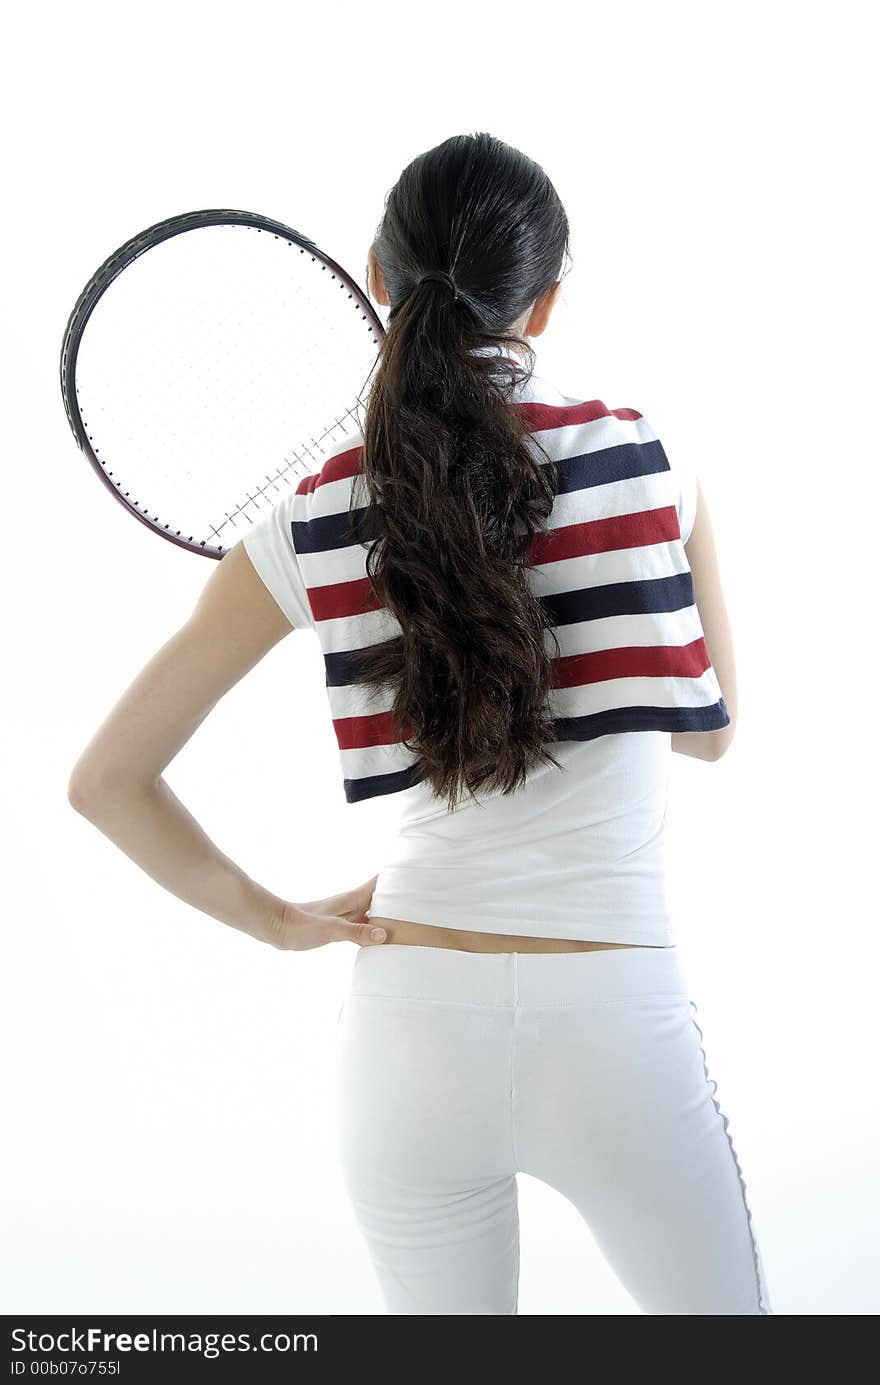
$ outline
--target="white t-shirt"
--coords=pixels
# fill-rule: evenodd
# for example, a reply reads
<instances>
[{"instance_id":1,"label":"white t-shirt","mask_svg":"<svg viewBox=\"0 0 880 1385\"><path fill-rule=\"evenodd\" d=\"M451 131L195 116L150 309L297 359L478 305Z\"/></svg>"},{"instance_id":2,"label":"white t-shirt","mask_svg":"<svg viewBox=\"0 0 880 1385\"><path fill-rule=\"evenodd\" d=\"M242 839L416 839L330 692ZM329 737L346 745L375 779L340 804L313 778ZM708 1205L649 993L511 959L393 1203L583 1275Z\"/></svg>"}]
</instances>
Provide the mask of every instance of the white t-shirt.
<instances>
[{"instance_id":1,"label":"white t-shirt","mask_svg":"<svg viewBox=\"0 0 880 1385\"><path fill-rule=\"evenodd\" d=\"M524 936L669 946L673 939L665 885L664 833L671 745L669 731L647 730L601 735L591 740L554 742L551 748L563 769L540 765L516 793L479 795L477 803L466 798L453 812L422 782L395 794L401 810L397 832L379 872L371 909L372 915L456 929ZM291 534L289 506L283 503L243 538L244 547L262 580L294 627L304 629L312 625L312 611ZM690 537L696 513L697 481L694 471L672 464L676 477L676 508L683 542Z\"/></svg>"},{"instance_id":2,"label":"white t-shirt","mask_svg":"<svg viewBox=\"0 0 880 1385\"><path fill-rule=\"evenodd\" d=\"M397 836L380 871L371 906L373 915L466 930L524 936L666 945L672 941L665 889L664 835L671 739L668 732L648 731L604 735L589 741L556 743L550 748L564 769L540 766L521 789L510 795L495 794L475 804L467 800L451 812L421 783L397 795L403 802Z\"/></svg>"}]
</instances>

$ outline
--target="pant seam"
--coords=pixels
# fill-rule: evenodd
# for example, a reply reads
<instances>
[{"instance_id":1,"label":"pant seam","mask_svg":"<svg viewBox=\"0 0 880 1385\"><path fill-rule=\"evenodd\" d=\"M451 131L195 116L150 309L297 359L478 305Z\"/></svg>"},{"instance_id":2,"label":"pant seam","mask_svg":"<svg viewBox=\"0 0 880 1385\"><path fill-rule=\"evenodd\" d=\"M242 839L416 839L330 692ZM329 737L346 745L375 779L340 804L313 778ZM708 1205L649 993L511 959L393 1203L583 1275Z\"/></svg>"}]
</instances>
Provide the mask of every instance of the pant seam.
<instances>
[{"instance_id":1,"label":"pant seam","mask_svg":"<svg viewBox=\"0 0 880 1385\"><path fill-rule=\"evenodd\" d=\"M519 1013L519 974L518 955L514 952L511 956L512 962L513 995L512 1010L512 1027L510 1045L510 1103L511 1143L514 1177L518 1171L519 1163L516 1140L516 1047Z\"/></svg>"},{"instance_id":2,"label":"pant seam","mask_svg":"<svg viewBox=\"0 0 880 1385\"><path fill-rule=\"evenodd\" d=\"M757 1295L759 1315L771 1315L772 1311L766 1297L761 1265L745 1183L740 1162L729 1131L729 1118L722 1110L716 1096L717 1084L710 1076L702 1031L696 1020L697 1006L691 999L691 1020L698 1035L705 1077L711 1088L713 1105L721 1118L724 1131L736 1170L751 1244Z\"/></svg>"}]
</instances>

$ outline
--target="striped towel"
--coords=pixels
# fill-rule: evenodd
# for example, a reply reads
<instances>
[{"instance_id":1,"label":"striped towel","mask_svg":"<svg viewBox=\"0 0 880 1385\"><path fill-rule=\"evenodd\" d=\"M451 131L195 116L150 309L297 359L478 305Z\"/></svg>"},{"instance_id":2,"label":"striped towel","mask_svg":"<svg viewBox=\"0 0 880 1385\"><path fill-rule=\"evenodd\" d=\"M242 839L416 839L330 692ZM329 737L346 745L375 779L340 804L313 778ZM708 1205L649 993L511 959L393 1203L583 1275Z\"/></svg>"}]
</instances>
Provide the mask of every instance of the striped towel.
<instances>
[{"instance_id":1,"label":"striped towel","mask_svg":"<svg viewBox=\"0 0 880 1385\"><path fill-rule=\"evenodd\" d=\"M529 432L558 466L557 494L550 517L532 542L526 561L529 579L559 643L559 654L548 630L548 647L555 657L550 707L557 741L583 740L625 731L713 731L731 722L706 645L684 544L693 521L694 477L671 467L660 442L638 410L567 398L548 380L535 374L517 387L511 406L522 410ZM350 508L357 510L364 478L356 476L363 436L350 432L329 451L323 465L258 515L243 541L251 561L293 626L314 629L323 651L327 690L348 803L403 790L417 782L416 757L403 743L385 691L354 684L350 678L360 650L400 632L396 618L378 602L366 572L367 544L352 542Z\"/></svg>"}]
</instances>

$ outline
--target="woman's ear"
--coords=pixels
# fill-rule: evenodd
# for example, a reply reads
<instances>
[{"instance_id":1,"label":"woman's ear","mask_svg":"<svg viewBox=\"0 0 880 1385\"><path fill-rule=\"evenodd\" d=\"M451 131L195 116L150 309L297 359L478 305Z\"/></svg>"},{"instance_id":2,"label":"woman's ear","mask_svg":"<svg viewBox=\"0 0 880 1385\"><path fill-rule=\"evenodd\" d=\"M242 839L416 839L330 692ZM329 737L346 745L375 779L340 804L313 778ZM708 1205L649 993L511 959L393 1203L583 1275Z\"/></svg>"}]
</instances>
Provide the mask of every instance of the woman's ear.
<instances>
[{"instance_id":1,"label":"woman's ear","mask_svg":"<svg viewBox=\"0 0 880 1385\"><path fill-rule=\"evenodd\" d=\"M525 335L536 337L542 334L547 326L554 307L561 291L561 281L557 281L552 287L539 295L534 304L525 329Z\"/></svg>"},{"instance_id":2,"label":"woman's ear","mask_svg":"<svg viewBox=\"0 0 880 1385\"><path fill-rule=\"evenodd\" d=\"M375 255L372 244L371 244L368 251L367 268L367 277L368 291L371 297L381 306L389 306L389 299L385 287L381 269Z\"/></svg>"}]
</instances>

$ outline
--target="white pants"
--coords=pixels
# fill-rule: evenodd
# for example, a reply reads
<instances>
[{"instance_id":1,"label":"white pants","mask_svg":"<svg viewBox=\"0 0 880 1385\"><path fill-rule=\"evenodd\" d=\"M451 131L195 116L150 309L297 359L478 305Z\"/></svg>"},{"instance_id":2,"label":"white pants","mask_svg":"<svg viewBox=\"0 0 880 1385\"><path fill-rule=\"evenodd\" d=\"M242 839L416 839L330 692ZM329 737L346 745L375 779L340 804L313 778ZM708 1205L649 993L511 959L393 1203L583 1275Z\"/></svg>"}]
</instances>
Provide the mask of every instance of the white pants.
<instances>
[{"instance_id":1,"label":"white pants","mask_svg":"<svg viewBox=\"0 0 880 1385\"><path fill-rule=\"evenodd\" d=\"M431 947L387 944L358 950L337 1034L336 1123L345 1182L390 1314L516 1314L519 1252L516 1173L522 1170L562 1192L581 1213L611 1268L644 1314L707 1315L772 1314L738 1161L707 1068L701 1039L676 948L638 948L567 953L475 953Z\"/></svg>"}]
</instances>

